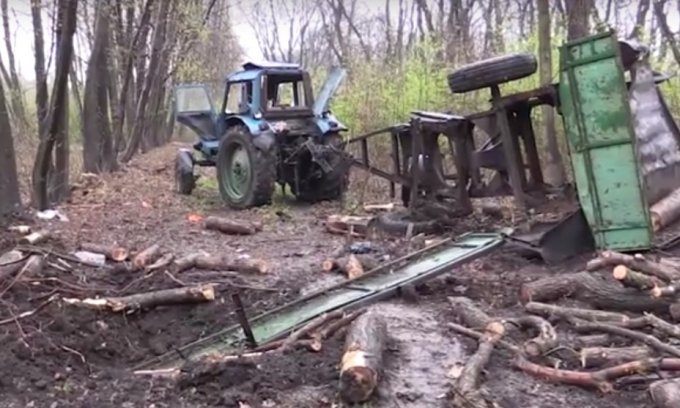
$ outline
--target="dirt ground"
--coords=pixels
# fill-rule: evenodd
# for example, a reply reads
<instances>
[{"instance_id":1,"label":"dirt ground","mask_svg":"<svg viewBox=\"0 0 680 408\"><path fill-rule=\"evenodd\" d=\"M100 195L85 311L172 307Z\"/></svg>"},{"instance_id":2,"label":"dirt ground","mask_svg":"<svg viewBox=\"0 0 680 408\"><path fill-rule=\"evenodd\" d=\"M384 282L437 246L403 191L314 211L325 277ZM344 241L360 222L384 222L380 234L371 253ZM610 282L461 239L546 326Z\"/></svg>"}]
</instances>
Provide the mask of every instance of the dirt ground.
<instances>
[{"instance_id":1,"label":"dirt ground","mask_svg":"<svg viewBox=\"0 0 680 408\"><path fill-rule=\"evenodd\" d=\"M124 170L109 177L80 179L70 202L59 208L69 221L39 221L31 217L4 220L8 224L36 224L52 231L53 238L46 244L54 251L69 253L85 242L116 243L138 251L154 243L179 256L202 250L211 254L239 254L269 260L271 272L261 275L224 275L214 303L160 308L127 315L81 309L57 300L44 304L55 294L65 297L115 296L178 286L178 279L185 283L205 281L207 272L191 272L177 277L160 271L145 277L132 273L97 269L73 263L47 266L40 276L26 276L0 285L0 407L339 407L335 393L343 339L336 337L325 343L321 352L297 351L284 357L270 356L257 364L237 364L223 374L177 385L167 380L132 375L129 368L235 323L230 294L238 290L249 314L261 313L299 297L301 293L337 282L338 278L320 273L320 262L345 242L345 238L327 234L320 223L330 214L343 211L337 202L303 207L279 195L271 206L234 214L222 206L210 171L192 196L182 197L173 193L172 160L177 146L172 144L139 157ZM587 256L553 268L502 250L451 272L419 289L417 298L396 299L373 306L387 317L390 337L385 374L377 396L366 407L444 407L450 384L447 374L453 365L463 363L476 344L451 332L445 327L451 316L446 296L464 295L482 303L490 314L509 315L520 309L517 296L521 282L580 269ZM607 396L574 387L552 385L531 378L510 368L507 358L493 358L485 376L485 388L497 407L650 407L645 391L618 391ZM194 217L220 214L264 222L264 231L248 237L235 237L204 230ZM460 232L470 229L491 229L504 225L502 221L471 217L461 222ZM12 248L18 236L4 231L0 236L0 254ZM35 315L15 320L18 314L40 308ZM388 197L374 197L378 202Z\"/></svg>"}]
</instances>

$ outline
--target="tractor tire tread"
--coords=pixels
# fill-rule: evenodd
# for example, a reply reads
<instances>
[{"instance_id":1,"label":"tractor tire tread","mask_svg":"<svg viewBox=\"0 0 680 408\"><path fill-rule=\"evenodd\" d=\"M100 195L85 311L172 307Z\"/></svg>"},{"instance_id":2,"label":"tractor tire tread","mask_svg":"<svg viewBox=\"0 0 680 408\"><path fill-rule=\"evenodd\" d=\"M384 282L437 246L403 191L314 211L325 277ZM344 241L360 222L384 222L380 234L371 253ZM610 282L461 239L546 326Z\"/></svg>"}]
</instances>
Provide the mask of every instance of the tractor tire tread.
<instances>
[{"instance_id":1,"label":"tractor tire tread","mask_svg":"<svg viewBox=\"0 0 680 408\"><path fill-rule=\"evenodd\" d=\"M447 78L449 87L452 93L464 93L493 86L527 77L535 73L537 69L537 61L534 55L527 53L516 53L487 59L466 65L449 74Z\"/></svg>"},{"instance_id":2,"label":"tractor tire tread","mask_svg":"<svg viewBox=\"0 0 680 408\"><path fill-rule=\"evenodd\" d=\"M228 130L225 134L220 145L217 158L218 178L220 193L223 199L231 207L235 209L244 209L266 205L270 204L275 187L276 177L276 160L269 154L256 147L252 142L252 135L243 127L235 127ZM223 189L222 183L219 179L220 175L219 166L226 158L221 156L225 154L225 149L222 148L222 143L227 143L234 138L240 138L243 143L250 152L251 162L250 167L254 177L252 189L243 202L237 203L230 201L228 194Z\"/></svg>"}]
</instances>

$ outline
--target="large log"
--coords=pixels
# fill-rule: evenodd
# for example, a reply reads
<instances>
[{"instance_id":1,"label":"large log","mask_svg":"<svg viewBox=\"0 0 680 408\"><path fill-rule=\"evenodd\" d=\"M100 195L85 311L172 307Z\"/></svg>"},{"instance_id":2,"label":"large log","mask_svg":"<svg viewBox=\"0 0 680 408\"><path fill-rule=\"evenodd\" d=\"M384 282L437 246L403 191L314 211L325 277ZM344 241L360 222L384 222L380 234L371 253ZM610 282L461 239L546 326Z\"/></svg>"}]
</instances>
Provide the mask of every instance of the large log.
<instances>
[{"instance_id":1,"label":"large log","mask_svg":"<svg viewBox=\"0 0 680 408\"><path fill-rule=\"evenodd\" d=\"M657 408L675 408L680 407L680 378L675 378L673 379L663 380L652 383L649 387L649 392L652 400L655 404Z\"/></svg>"},{"instance_id":2,"label":"large log","mask_svg":"<svg viewBox=\"0 0 680 408\"><path fill-rule=\"evenodd\" d=\"M126 248L113 245L106 245L86 242L81 244L80 246L82 250L106 256L106 258L115 262L122 262L128 259L129 253Z\"/></svg>"},{"instance_id":3,"label":"large log","mask_svg":"<svg viewBox=\"0 0 680 408\"><path fill-rule=\"evenodd\" d=\"M624 265L633 270L657 277L668 282L680 279L680 271L672 266L664 263L656 262L646 258L640 254L632 255L624 254L613 251L603 251L599 257L588 262L586 268L589 271L593 271L608 267L615 267L619 265Z\"/></svg>"},{"instance_id":4,"label":"large log","mask_svg":"<svg viewBox=\"0 0 680 408\"><path fill-rule=\"evenodd\" d=\"M113 312L130 311L146 308L150 308L158 306L183 304L209 302L215 299L214 287L211 285L199 286L160 290L120 297L96 298L77 299L73 298L63 299L65 303L100 310L108 310Z\"/></svg>"},{"instance_id":5,"label":"large log","mask_svg":"<svg viewBox=\"0 0 680 408\"><path fill-rule=\"evenodd\" d=\"M668 195L651 206L650 213L653 229L656 233L676 221L680 216L680 189L676 189Z\"/></svg>"},{"instance_id":6,"label":"large log","mask_svg":"<svg viewBox=\"0 0 680 408\"><path fill-rule=\"evenodd\" d=\"M646 311L655 312L666 312L672 301L667 299L657 299L635 289L624 287L609 276L596 275L585 272L581 272L542 279L524 284L521 289L520 297L523 302L556 300L561 297L571 297L587 303L596 308L620 311L642 312Z\"/></svg>"},{"instance_id":7,"label":"large log","mask_svg":"<svg viewBox=\"0 0 680 408\"><path fill-rule=\"evenodd\" d=\"M339 393L343 400L349 403L360 403L369 400L375 391L382 376L382 366L383 354L387 339L387 325L383 318L375 310L371 310L354 319L348 330L340 372Z\"/></svg>"},{"instance_id":8,"label":"large log","mask_svg":"<svg viewBox=\"0 0 680 408\"><path fill-rule=\"evenodd\" d=\"M266 261L260 259L248 258L243 258L231 259L224 256L210 256L203 255L195 257L194 266L199 269L207 270L226 271L231 271L245 273L268 273L268 265Z\"/></svg>"},{"instance_id":9,"label":"large log","mask_svg":"<svg viewBox=\"0 0 680 408\"><path fill-rule=\"evenodd\" d=\"M631 347L593 347L583 348L580 353L580 357L581 363L584 368L590 368L606 366L613 366L633 361L645 359L653 357L653 352L649 347L641 346L635 346Z\"/></svg>"},{"instance_id":10,"label":"large log","mask_svg":"<svg viewBox=\"0 0 680 408\"><path fill-rule=\"evenodd\" d=\"M252 235L262 230L262 225L259 223L253 223L238 221L220 217L210 216L205 219L204 224L205 228L209 230L219 231L225 234L236 235Z\"/></svg>"}]
</instances>

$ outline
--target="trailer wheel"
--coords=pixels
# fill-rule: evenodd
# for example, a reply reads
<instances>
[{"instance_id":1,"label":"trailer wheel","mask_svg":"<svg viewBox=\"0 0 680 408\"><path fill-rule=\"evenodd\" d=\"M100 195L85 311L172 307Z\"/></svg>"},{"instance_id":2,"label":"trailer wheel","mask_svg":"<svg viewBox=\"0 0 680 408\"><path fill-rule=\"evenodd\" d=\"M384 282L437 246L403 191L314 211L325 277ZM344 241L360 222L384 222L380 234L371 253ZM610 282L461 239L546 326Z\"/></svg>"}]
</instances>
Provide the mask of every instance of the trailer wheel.
<instances>
[{"instance_id":1,"label":"trailer wheel","mask_svg":"<svg viewBox=\"0 0 680 408\"><path fill-rule=\"evenodd\" d=\"M196 178L193 173L193 158L190 150L186 149L180 149L177 154L175 160L175 182L177 193L184 195L190 195L195 187L195 182Z\"/></svg>"},{"instance_id":2,"label":"trailer wheel","mask_svg":"<svg viewBox=\"0 0 680 408\"><path fill-rule=\"evenodd\" d=\"M483 60L463 66L448 75L448 82L451 92L456 93L463 93L485 88L523 78L531 75L535 73L537 69L537 61L534 55L523 53L517 53Z\"/></svg>"},{"instance_id":3,"label":"trailer wheel","mask_svg":"<svg viewBox=\"0 0 680 408\"><path fill-rule=\"evenodd\" d=\"M408 231L412 227L411 233L415 235L423 233L427 234L439 232L442 226L438 220L413 220L408 211L395 211L382 214L372 219L369 225L369 228L380 230L390 234L401 235L405 235Z\"/></svg>"},{"instance_id":4,"label":"trailer wheel","mask_svg":"<svg viewBox=\"0 0 680 408\"><path fill-rule=\"evenodd\" d=\"M269 204L274 190L276 177L276 160L268 154L257 148L252 141L252 135L242 127L234 127L227 131L220 144L216 161L217 177L221 198L233 209L244 209Z\"/></svg>"}]
</instances>

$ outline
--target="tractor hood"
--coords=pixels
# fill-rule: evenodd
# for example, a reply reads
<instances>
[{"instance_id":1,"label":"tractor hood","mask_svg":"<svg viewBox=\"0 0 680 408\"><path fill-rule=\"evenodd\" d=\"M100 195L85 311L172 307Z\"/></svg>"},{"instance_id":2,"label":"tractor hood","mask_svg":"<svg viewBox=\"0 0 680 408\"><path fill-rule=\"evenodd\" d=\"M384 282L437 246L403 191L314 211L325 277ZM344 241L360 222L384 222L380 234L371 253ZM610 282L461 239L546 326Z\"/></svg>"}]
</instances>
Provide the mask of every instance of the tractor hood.
<instances>
[{"instance_id":1,"label":"tractor hood","mask_svg":"<svg viewBox=\"0 0 680 408\"><path fill-rule=\"evenodd\" d=\"M331 72L318 94L315 98L315 102L313 106L313 111L316 116L320 117L325 113L329 111L329 105L330 101L347 75L346 70L340 67L336 67Z\"/></svg>"}]
</instances>

